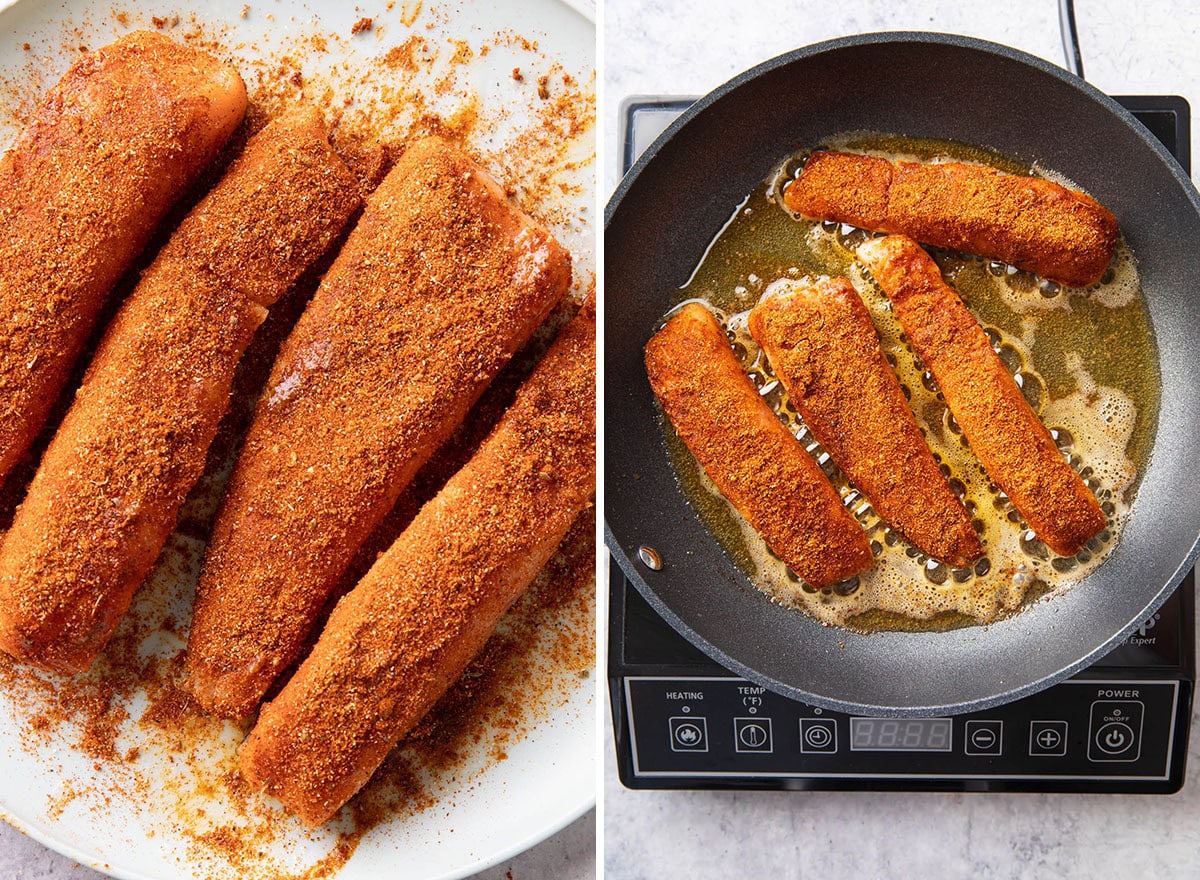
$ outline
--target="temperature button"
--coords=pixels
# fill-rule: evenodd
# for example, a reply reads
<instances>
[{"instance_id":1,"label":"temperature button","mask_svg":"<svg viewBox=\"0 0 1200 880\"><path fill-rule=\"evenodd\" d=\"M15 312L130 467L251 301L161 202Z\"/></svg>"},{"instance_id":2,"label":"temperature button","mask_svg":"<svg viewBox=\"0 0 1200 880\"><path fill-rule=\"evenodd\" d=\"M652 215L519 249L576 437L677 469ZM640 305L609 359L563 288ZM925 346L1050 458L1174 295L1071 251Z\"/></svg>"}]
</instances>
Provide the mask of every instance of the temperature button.
<instances>
[{"instance_id":1,"label":"temperature button","mask_svg":"<svg viewBox=\"0 0 1200 880\"><path fill-rule=\"evenodd\" d=\"M739 717L734 719L734 731L735 751L739 753L769 753L773 752L772 731L772 723L770 718L762 717Z\"/></svg>"},{"instance_id":2,"label":"temperature button","mask_svg":"<svg viewBox=\"0 0 1200 880\"><path fill-rule=\"evenodd\" d=\"M837 727L835 719L821 718L800 718L801 753L807 753L833 754L837 752Z\"/></svg>"},{"instance_id":3,"label":"temperature button","mask_svg":"<svg viewBox=\"0 0 1200 880\"><path fill-rule=\"evenodd\" d=\"M1091 762L1133 762L1139 758L1144 704L1140 701L1096 701L1091 704L1088 757Z\"/></svg>"},{"instance_id":4,"label":"temperature button","mask_svg":"<svg viewBox=\"0 0 1200 880\"><path fill-rule=\"evenodd\" d=\"M708 741L706 719L701 716L676 716L669 719L670 730L671 750L675 752L708 752Z\"/></svg>"}]
</instances>

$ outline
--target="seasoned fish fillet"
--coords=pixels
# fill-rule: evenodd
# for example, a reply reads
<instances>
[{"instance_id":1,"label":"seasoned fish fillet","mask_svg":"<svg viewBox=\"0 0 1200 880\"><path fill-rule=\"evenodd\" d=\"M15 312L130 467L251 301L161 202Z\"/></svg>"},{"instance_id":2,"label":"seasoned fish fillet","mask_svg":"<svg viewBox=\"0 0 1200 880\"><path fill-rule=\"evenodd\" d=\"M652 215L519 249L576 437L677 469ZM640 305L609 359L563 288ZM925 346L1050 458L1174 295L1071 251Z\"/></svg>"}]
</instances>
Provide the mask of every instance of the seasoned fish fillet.
<instances>
[{"instance_id":1,"label":"seasoned fish fillet","mask_svg":"<svg viewBox=\"0 0 1200 880\"><path fill-rule=\"evenodd\" d=\"M847 278L832 278L816 284L794 284L760 302L749 314L749 328L809 429L881 517L923 552L957 567L967 566L984 552L964 506L948 485L916 422L895 375L886 360L868 310Z\"/></svg>"},{"instance_id":2,"label":"seasoned fish fillet","mask_svg":"<svg viewBox=\"0 0 1200 880\"><path fill-rule=\"evenodd\" d=\"M278 696L265 706L239 757L240 768L250 784L275 796L311 826L327 821L371 776L387 754L449 688L487 641L500 617L546 563L577 516L590 505L595 488L595 311L591 302L566 326L481 449L423 509L356 587L339 602L313 650Z\"/></svg>"},{"instance_id":3,"label":"seasoned fish fillet","mask_svg":"<svg viewBox=\"0 0 1200 880\"><path fill-rule=\"evenodd\" d=\"M254 711L278 673L295 660L310 629L345 568L419 468L450 435L501 367L521 348L567 290L571 276L569 255L545 230L509 203L501 187L460 151L435 137L412 145L368 200L364 214L279 354L232 475L210 542L199 586L188 650L189 684L201 704L213 713L241 718Z\"/></svg>"},{"instance_id":4,"label":"seasoned fish fillet","mask_svg":"<svg viewBox=\"0 0 1200 880\"><path fill-rule=\"evenodd\" d=\"M1068 463L993 348L984 331L953 290L944 282L937 264L911 239L897 235L869 241L860 246L857 254L892 301L893 310L920 360L933 376L949 408L991 480L1006 493L1029 526L1052 551L1063 556L1073 556L1106 525L1106 519L1094 495Z\"/></svg>"},{"instance_id":5,"label":"seasoned fish fillet","mask_svg":"<svg viewBox=\"0 0 1200 880\"><path fill-rule=\"evenodd\" d=\"M209 54L185 47L156 32L134 32L99 50L82 55L36 109L32 123L0 160L0 391L0 479L7 475L42 427L113 286L145 246L159 222L239 125L246 108L246 90L236 70Z\"/></svg>"},{"instance_id":6,"label":"seasoned fish fillet","mask_svg":"<svg viewBox=\"0 0 1200 880\"><path fill-rule=\"evenodd\" d=\"M1048 180L1004 173L994 168L954 162L936 163L894 162L864 155L834 152L816 152L808 160L799 177L786 187L784 198L788 208L808 218L837 221L873 231L903 234L927 244L969 252L1002 261L1069 286L1087 286L1100 281L1115 252L1118 230L1114 216L1092 198Z\"/></svg>"},{"instance_id":7,"label":"seasoned fish fillet","mask_svg":"<svg viewBox=\"0 0 1200 880\"><path fill-rule=\"evenodd\" d=\"M180 506L203 470L207 450L226 410L236 366L267 311L328 248L360 203L357 180L328 145L322 120L313 112L301 112L271 123L251 139L220 182L181 223L108 327L81 387L45 455L0 550L0 648L19 659L66 672L86 670L107 641L174 527Z\"/></svg>"},{"instance_id":8,"label":"seasoned fish fillet","mask_svg":"<svg viewBox=\"0 0 1200 880\"><path fill-rule=\"evenodd\" d=\"M869 544L861 527L845 507L819 466L764 402L741 367L713 313L693 302L676 312L646 345L645 358L649 382L676 431L720 491L761 535L769 548L811 586L822 588L862 572L873 564Z\"/></svg>"}]
</instances>

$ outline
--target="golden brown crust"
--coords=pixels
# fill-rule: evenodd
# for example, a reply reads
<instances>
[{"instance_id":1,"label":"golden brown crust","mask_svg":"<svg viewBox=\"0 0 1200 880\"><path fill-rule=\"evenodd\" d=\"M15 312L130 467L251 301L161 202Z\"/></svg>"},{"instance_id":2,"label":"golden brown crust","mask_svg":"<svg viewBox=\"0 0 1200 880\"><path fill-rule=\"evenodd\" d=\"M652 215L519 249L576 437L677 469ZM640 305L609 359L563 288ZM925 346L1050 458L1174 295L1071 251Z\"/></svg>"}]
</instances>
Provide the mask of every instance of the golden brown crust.
<instances>
[{"instance_id":1,"label":"golden brown crust","mask_svg":"<svg viewBox=\"0 0 1200 880\"><path fill-rule=\"evenodd\" d=\"M501 188L461 152L435 137L413 144L368 201L365 212L277 358L229 484L206 555L189 644L190 687L207 711L239 718L253 712L277 674L293 661L342 571L418 469L457 426L496 373L525 342L565 292L570 282L570 256L543 228L509 204Z\"/></svg>"},{"instance_id":2,"label":"golden brown crust","mask_svg":"<svg viewBox=\"0 0 1200 880\"><path fill-rule=\"evenodd\" d=\"M359 204L357 180L328 145L320 117L307 111L272 123L252 138L225 176L182 222L109 326L69 411L47 451L0 551L0 647L19 659L68 672L85 670L106 642L174 526L180 505L203 469L207 449L226 409L235 368L269 307L327 250Z\"/></svg>"},{"instance_id":3,"label":"golden brown crust","mask_svg":"<svg viewBox=\"0 0 1200 880\"><path fill-rule=\"evenodd\" d=\"M890 236L864 243L857 252L892 301L894 313L926 368L931 372L950 409L991 480L1006 493L1035 534L1058 555L1072 556L1107 524L1095 496L1071 468L993 348L984 331L953 290L944 283L938 266L914 241L902 236Z\"/></svg>"},{"instance_id":4,"label":"golden brown crust","mask_svg":"<svg viewBox=\"0 0 1200 880\"><path fill-rule=\"evenodd\" d=\"M240 769L251 785L267 790L312 826L326 821L366 782L391 749L453 683L484 644L499 618L548 560L576 517L591 504L595 483L595 310L591 301L563 331L485 444L422 511L354 589L340 601L312 652L279 695L265 706L240 755Z\"/></svg>"},{"instance_id":5,"label":"golden brown crust","mask_svg":"<svg viewBox=\"0 0 1200 880\"><path fill-rule=\"evenodd\" d=\"M784 195L785 204L793 211L811 219L832 220L870 230L881 230L889 224L888 197L893 171L892 163L882 158L834 152L816 152L809 157L800 176L786 187Z\"/></svg>"},{"instance_id":6,"label":"golden brown crust","mask_svg":"<svg viewBox=\"0 0 1200 880\"><path fill-rule=\"evenodd\" d=\"M803 216L846 223L874 231L904 234L930 245L960 250L1002 261L1063 284L1082 287L1098 282L1112 260L1119 230L1114 216L1089 196L1044 179L1003 173L997 169L955 162L938 163L890 162L880 158L836 152L817 152L810 157L801 174L785 191L785 204Z\"/></svg>"},{"instance_id":7,"label":"golden brown crust","mask_svg":"<svg viewBox=\"0 0 1200 880\"><path fill-rule=\"evenodd\" d=\"M873 564L869 542L818 465L763 401L738 362L716 318L704 307L693 302L678 311L646 345L645 356L649 382L674 428L720 491L762 536L772 551L809 584L820 589L868 569Z\"/></svg>"},{"instance_id":8,"label":"golden brown crust","mask_svg":"<svg viewBox=\"0 0 1200 880\"><path fill-rule=\"evenodd\" d=\"M0 367L0 478L4 477L40 429L88 335L111 288L147 242L157 224L239 124L246 107L245 87L235 70L210 55L182 46L157 33L135 32L79 59L37 108L33 121L0 161Z\"/></svg>"},{"instance_id":9,"label":"golden brown crust","mask_svg":"<svg viewBox=\"0 0 1200 880\"><path fill-rule=\"evenodd\" d=\"M749 327L808 428L884 520L925 553L956 566L967 566L984 552L966 510L941 473L909 407L895 374L887 363L868 310L848 280L836 277L807 287L797 287L760 302L749 314Z\"/></svg>"}]
</instances>

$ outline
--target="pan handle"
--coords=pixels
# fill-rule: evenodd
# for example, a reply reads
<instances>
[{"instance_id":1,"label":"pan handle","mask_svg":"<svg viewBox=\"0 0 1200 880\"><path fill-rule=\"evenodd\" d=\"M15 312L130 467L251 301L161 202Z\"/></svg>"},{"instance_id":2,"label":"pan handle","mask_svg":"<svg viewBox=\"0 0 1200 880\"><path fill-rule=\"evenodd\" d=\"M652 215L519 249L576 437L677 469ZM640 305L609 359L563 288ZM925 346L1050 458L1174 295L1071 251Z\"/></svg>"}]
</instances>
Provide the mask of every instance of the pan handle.
<instances>
[{"instance_id":1,"label":"pan handle","mask_svg":"<svg viewBox=\"0 0 1200 880\"><path fill-rule=\"evenodd\" d=\"M1082 79L1085 78L1081 52L1079 44L1075 13L1073 0L1059 0L1058 6L1060 31L1067 68L1070 72Z\"/></svg>"}]
</instances>

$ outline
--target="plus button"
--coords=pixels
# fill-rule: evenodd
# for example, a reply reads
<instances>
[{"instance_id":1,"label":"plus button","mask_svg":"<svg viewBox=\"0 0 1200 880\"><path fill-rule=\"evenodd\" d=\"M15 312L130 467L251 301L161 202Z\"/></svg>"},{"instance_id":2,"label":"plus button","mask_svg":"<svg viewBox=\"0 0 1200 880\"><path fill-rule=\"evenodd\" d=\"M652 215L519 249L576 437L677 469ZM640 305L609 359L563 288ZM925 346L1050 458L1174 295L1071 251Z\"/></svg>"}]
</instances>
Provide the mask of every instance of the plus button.
<instances>
[{"instance_id":1,"label":"plus button","mask_svg":"<svg viewBox=\"0 0 1200 880\"><path fill-rule=\"evenodd\" d=\"M1029 751L1030 756L1062 756L1066 754L1068 725L1066 721L1031 721L1030 726Z\"/></svg>"}]
</instances>

